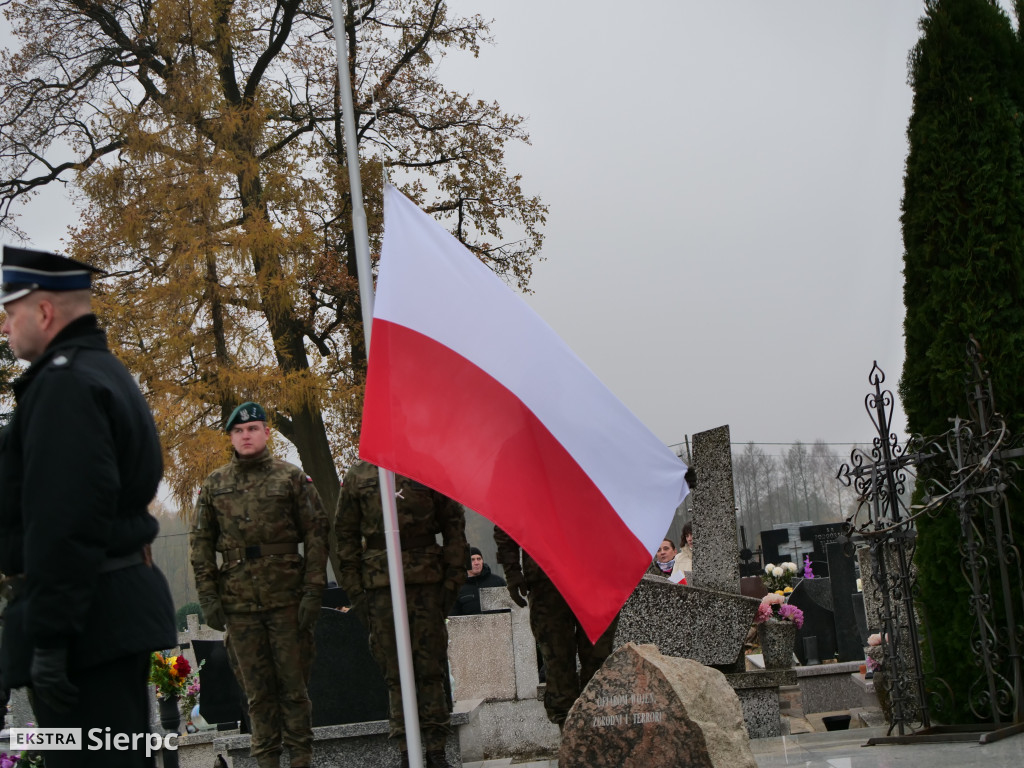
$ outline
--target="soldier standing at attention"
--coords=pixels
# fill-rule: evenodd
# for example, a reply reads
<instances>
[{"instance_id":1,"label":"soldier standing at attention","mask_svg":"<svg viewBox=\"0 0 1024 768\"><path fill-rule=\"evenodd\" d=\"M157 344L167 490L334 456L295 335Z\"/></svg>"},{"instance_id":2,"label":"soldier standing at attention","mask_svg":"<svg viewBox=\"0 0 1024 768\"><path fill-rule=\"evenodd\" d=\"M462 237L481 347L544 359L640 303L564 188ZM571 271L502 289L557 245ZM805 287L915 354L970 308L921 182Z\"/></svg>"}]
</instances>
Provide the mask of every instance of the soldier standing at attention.
<instances>
[{"instance_id":1,"label":"soldier standing at attention","mask_svg":"<svg viewBox=\"0 0 1024 768\"><path fill-rule=\"evenodd\" d=\"M89 750L86 736L91 728L129 736L149 733L148 678L151 652L177 644L172 597L162 573L152 564L149 547L160 527L148 510L162 476L161 448L152 416L137 383L111 352L90 306L92 267L55 254L4 246L0 304L6 312L2 328L15 355L31 365L13 384L16 408L0 444L0 570L7 576L4 589L9 602L5 612L0 660L5 686L33 688L36 723L44 728L82 728L83 750L46 752L46 766L152 766L144 750Z\"/></svg>"},{"instance_id":2,"label":"soldier standing at attention","mask_svg":"<svg viewBox=\"0 0 1024 768\"><path fill-rule=\"evenodd\" d=\"M311 479L300 468L274 457L267 447L270 432L263 407L249 401L234 409L225 426L233 447L232 462L214 471L204 482L197 502L191 538L191 558L199 598L208 626L229 631L225 641L237 661L251 719L251 756L256 757L259 768L278 768L283 744L289 748L291 768L309 768L312 757L311 703L307 691L314 651L314 630L326 581L327 517ZM220 554L223 562L218 568L216 554Z\"/></svg>"},{"instance_id":3,"label":"soldier standing at attention","mask_svg":"<svg viewBox=\"0 0 1024 768\"><path fill-rule=\"evenodd\" d=\"M583 689L611 653L618 620L617 616L595 644L591 643L580 623L558 590L537 563L506 533L495 525L494 532L498 562L503 566L510 596L520 607L526 607L529 597L530 625L544 663L546 678L544 705L548 719L562 729L568 713ZM579 668L577 672L577 654L579 658Z\"/></svg>"},{"instance_id":4,"label":"soldier standing at attention","mask_svg":"<svg viewBox=\"0 0 1024 768\"><path fill-rule=\"evenodd\" d=\"M408 478L396 475L396 498L420 727L428 768L449 768L444 749L450 729L450 712L445 686L447 674L447 632L445 620L466 577L467 545L464 513L460 504ZM398 742L403 768L409 766L385 541L384 522L377 467L361 460L346 473L338 503L335 524L340 563L339 584L347 593L357 614L367 618L370 637L370 650L384 674L389 691L390 737ZM436 542L437 533L443 534L443 546Z\"/></svg>"}]
</instances>

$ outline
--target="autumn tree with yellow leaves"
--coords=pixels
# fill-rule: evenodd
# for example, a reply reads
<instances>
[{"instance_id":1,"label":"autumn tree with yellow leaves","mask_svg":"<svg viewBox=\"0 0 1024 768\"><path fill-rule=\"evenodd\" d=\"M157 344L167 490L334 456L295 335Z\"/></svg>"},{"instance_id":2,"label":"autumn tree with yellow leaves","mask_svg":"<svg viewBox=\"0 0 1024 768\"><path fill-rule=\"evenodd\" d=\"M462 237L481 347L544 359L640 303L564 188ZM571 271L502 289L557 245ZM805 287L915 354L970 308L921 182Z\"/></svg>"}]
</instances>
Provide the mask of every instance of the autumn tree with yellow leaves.
<instances>
[{"instance_id":1,"label":"autumn tree with yellow leaves","mask_svg":"<svg viewBox=\"0 0 1024 768\"><path fill-rule=\"evenodd\" d=\"M17 205L45 185L64 182L74 185L82 215L67 248L69 254L109 272L97 287L97 308L116 352L139 378L158 422L167 460L167 478L182 509L187 509L202 478L225 459L222 422L235 404L252 398L266 407L274 425L295 449L328 506L338 493L338 469L354 459L366 368L330 3L322 0L54 0L9 0L1 4L22 47L0 58L0 226L15 230ZM437 80L438 63L448 51L476 53L490 39L487 21L478 16L454 17L442 0L370 0L346 4L345 21L372 252L380 250L382 157L391 179L507 281L525 289L539 251L546 208L504 164L507 143L528 141L522 119L489 102L451 91Z\"/></svg>"}]
</instances>

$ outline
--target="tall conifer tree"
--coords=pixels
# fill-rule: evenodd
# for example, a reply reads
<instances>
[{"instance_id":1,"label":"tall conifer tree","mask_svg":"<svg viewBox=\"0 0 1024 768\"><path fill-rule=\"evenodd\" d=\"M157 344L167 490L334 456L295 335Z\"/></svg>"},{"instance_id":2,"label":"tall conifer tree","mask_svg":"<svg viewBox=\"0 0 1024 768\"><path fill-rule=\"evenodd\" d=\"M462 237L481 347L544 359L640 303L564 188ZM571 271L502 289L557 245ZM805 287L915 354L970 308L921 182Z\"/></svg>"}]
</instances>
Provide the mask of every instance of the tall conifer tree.
<instances>
[{"instance_id":1,"label":"tall conifer tree","mask_svg":"<svg viewBox=\"0 0 1024 768\"><path fill-rule=\"evenodd\" d=\"M1024 161L1021 130L1024 117L1024 51L1009 19L993 0L928 0L920 25L923 34L908 60L914 96L902 207L906 354L900 389L910 432L937 436L950 428L949 418L966 414L965 353L969 333L979 341L994 383L997 404L1015 435L1024 430ZM984 710L971 711L971 683L979 676L970 642L975 633L969 606L969 590L961 569L961 529L954 509L948 505L938 516L920 518L917 554L919 604L926 622L929 654L935 673L952 687L952 708L941 707L932 714L944 722L967 722ZM1013 500L1019 521L1024 510L1018 498ZM932 692L950 691L933 679Z\"/></svg>"}]
</instances>

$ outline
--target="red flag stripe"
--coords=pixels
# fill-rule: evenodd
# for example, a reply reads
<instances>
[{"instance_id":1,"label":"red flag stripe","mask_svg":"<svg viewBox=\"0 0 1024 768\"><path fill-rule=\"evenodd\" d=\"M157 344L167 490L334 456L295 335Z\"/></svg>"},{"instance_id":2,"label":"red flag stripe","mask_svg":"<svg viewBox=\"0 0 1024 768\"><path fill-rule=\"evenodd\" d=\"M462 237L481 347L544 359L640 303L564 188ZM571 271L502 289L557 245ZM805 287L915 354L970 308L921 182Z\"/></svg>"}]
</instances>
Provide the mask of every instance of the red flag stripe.
<instances>
[{"instance_id":1,"label":"red flag stripe","mask_svg":"<svg viewBox=\"0 0 1024 768\"><path fill-rule=\"evenodd\" d=\"M592 640L596 640L635 587L651 556L579 465L537 417L506 387L461 355L421 333L377 317L374 324L360 447L361 458L427 484L499 523L516 541L531 541L529 552L558 586ZM600 571L593 580L585 578L588 570Z\"/></svg>"}]
</instances>

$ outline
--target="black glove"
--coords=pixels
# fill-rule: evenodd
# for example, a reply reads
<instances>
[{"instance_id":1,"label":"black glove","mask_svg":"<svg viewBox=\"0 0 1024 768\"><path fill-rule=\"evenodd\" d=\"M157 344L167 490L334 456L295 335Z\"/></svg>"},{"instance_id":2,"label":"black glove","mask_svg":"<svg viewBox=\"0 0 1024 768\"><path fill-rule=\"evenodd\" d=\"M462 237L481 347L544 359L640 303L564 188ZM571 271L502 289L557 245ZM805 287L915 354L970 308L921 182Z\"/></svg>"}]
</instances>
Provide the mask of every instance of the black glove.
<instances>
[{"instance_id":1,"label":"black glove","mask_svg":"<svg viewBox=\"0 0 1024 768\"><path fill-rule=\"evenodd\" d=\"M201 605L206 625L212 629L222 631L226 630L226 617L220 599L209 599L211 600L201 601Z\"/></svg>"},{"instance_id":2,"label":"black glove","mask_svg":"<svg viewBox=\"0 0 1024 768\"><path fill-rule=\"evenodd\" d=\"M697 477L694 468L691 466L689 466L684 474L684 479L688 485L691 490L695 488L697 484Z\"/></svg>"},{"instance_id":3,"label":"black glove","mask_svg":"<svg viewBox=\"0 0 1024 768\"><path fill-rule=\"evenodd\" d=\"M505 571L508 591L512 600L521 607L527 607L527 602L526 597L529 591L521 569L506 567Z\"/></svg>"},{"instance_id":4,"label":"black glove","mask_svg":"<svg viewBox=\"0 0 1024 768\"><path fill-rule=\"evenodd\" d=\"M55 712L66 712L78 701L79 689L69 681L67 674L67 648L42 649L36 647L33 654L30 671L34 695Z\"/></svg>"},{"instance_id":5,"label":"black glove","mask_svg":"<svg viewBox=\"0 0 1024 768\"><path fill-rule=\"evenodd\" d=\"M299 628L302 630L307 630L315 625L318 618L322 602L321 594L312 594L306 593L301 599L298 609L298 616Z\"/></svg>"}]
</instances>

